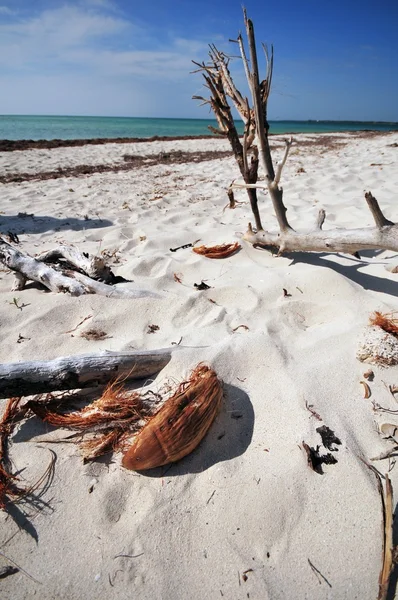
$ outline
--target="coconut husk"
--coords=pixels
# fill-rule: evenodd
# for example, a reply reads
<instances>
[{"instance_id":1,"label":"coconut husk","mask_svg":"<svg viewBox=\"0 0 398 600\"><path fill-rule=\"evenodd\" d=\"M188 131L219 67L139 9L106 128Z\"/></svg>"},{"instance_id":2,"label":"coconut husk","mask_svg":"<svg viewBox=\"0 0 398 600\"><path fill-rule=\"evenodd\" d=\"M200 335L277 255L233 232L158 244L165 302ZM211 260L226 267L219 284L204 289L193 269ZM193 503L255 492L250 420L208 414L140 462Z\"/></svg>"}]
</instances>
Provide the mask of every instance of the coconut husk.
<instances>
[{"instance_id":1,"label":"coconut husk","mask_svg":"<svg viewBox=\"0 0 398 600\"><path fill-rule=\"evenodd\" d=\"M15 423L16 413L21 419L29 409L44 421L54 426L75 430L82 434L77 441L80 443L84 460L91 460L106 453L118 450L125 450L122 463L127 469L140 470L151 468L178 460L192 451L200 442L206 434L219 410L223 394L222 384L218 379L216 373L207 366L200 364L195 369L188 380L180 384L175 392L170 394L159 410L158 406L161 396L152 392L129 392L118 382L109 385L99 399L80 410L65 412L65 399L48 394L29 401L19 408L19 399L8 405L2 421L4 427L8 424ZM15 478L0 462L0 498L25 492L16 487ZM9 436L12 429L7 429Z\"/></svg>"},{"instance_id":2,"label":"coconut husk","mask_svg":"<svg viewBox=\"0 0 398 600\"><path fill-rule=\"evenodd\" d=\"M132 445L123 456L122 464L125 468L138 471L157 467L180 460L194 450L205 436L219 411L223 395L223 387L214 370L204 365L198 365L191 375L189 379L181 384L172 396L167 399L163 405L136 436Z\"/></svg>"},{"instance_id":3,"label":"coconut husk","mask_svg":"<svg viewBox=\"0 0 398 600\"><path fill-rule=\"evenodd\" d=\"M242 246L237 242L233 243L213 246L205 246L203 245L193 248L193 251L198 254L211 258L215 259L224 258L230 256L239 250Z\"/></svg>"}]
</instances>

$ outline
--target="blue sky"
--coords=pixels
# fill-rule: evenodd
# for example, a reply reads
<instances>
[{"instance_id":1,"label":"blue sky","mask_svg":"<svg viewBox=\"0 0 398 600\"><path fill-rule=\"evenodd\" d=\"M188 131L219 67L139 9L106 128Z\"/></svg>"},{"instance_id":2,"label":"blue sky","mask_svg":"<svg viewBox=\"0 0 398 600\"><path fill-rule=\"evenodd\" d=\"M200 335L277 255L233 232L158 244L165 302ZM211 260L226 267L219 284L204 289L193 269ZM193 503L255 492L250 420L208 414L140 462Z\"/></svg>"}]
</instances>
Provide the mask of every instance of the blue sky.
<instances>
[{"instance_id":1,"label":"blue sky","mask_svg":"<svg viewBox=\"0 0 398 600\"><path fill-rule=\"evenodd\" d=\"M236 46L228 43L243 27L241 1L231 0L0 0L0 114L48 114L163 117L209 117L208 109L191 100L192 95L203 93L200 75L190 75L192 59L200 61L207 59L207 44L213 42L222 49L236 54ZM269 103L269 119L334 119L398 121L398 2L394 0L303 0L263 1L247 0L246 6L255 26L257 40L275 44L275 64L272 96ZM233 71L237 81L244 89L244 80L238 61L234 61Z\"/></svg>"}]
</instances>

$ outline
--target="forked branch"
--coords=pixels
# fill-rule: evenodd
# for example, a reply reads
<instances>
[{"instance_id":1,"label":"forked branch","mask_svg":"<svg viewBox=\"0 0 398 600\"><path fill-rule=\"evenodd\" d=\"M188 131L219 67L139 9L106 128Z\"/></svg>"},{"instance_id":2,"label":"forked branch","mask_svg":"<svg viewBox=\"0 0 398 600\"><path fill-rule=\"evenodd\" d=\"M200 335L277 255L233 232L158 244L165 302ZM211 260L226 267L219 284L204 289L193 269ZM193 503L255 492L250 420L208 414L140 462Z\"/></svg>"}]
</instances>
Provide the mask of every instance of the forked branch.
<instances>
[{"instance_id":1,"label":"forked branch","mask_svg":"<svg viewBox=\"0 0 398 600\"><path fill-rule=\"evenodd\" d=\"M254 114L247 101L235 86L229 70L229 57L217 49L214 45L210 45L209 55L210 59L210 64L192 62L201 70L205 82L205 86L210 92L210 98L206 99L195 95L194 98L210 104L220 129L209 127L212 132L221 135L225 135L229 141L243 179L248 184L256 183L258 176L258 150L253 144L256 132ZM257 229L262 231L262 226L257 203L257 193L255 189L248 188L247 193L249 198ZM245 125L243 144L240 139L229 104L228 99L232 102L238 111Z\"/></svg>"}]
</instances>

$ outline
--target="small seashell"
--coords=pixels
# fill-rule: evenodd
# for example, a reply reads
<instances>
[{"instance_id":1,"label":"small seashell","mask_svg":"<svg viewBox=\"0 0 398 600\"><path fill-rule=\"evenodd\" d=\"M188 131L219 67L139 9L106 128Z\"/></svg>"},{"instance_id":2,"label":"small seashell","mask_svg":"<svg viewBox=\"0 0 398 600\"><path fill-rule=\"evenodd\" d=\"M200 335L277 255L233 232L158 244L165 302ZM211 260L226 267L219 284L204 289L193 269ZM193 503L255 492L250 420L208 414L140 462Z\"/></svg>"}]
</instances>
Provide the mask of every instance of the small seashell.
<instances>
[{"instance_id":1,"label":"small seashell","mask_svg":"<svg viewBox=\"0 0 398 600\"><path fill-rule=\"evenodd\" d=\"M394 438L398 430L398 425L396 425L389 423L384 423L380 425L379 424L379 428L380 434L381 434L386 437L392 437Z\"/></svg>"},{"instance_id":2,"label":"small seashell","mask_svg":"<svg viewBox=\"0 0 398 600\"><path fill-rule=\"evenodd\" d=\"M132 445L123 456L122 464L125 468L137 471L154 468L177 461L194 450L206 434L220 409L223 393L222 383L217 377L216 373L207 366L199 365L193 372L189 380L181 384L178 389L162 406L135 437Z\"/></svg>"},{"instance_id":3,"label":"small seashell","mask_svg":"<svg viewBox=\"0 0 398 600\"><path fill-rule=\"evenodd\" d=\"M203 255L209 258L217 259L220 258L224 258L230 256L240 249L241 247L239 243L235 242L236 243L218 245L214 246L204 246L204 245L193 248L193 251L198 254Z\"/></svg>"},{"instance_id":4,"label":"small seashell","mask_svg":"<svg viewBox=\"0 0 398 600\"><path fill-rule=\"evenodd\" d=\"M364 398L366 399L370 397L371 396L371 392L370 387L364 380L360 381L364 388Z\"/></svg>"}]
</instances>

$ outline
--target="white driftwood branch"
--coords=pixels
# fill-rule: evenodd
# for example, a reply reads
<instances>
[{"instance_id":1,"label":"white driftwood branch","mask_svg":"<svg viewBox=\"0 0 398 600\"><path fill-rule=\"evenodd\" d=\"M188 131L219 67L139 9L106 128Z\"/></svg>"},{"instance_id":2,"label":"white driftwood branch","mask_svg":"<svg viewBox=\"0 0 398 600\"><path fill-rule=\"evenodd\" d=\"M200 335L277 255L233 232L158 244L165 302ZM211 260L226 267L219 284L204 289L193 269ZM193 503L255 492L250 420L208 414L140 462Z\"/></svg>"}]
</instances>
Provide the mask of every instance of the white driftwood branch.
<instances>
[{"instance_id":1,"label":"white driftwood branch","mask_svg":"<svg viewBox=\"0 0 398 600\"><path fill-rule=\"evenodd\" d=\"M317 252L339 252L351 254L367 249L378 249L398 251L398 226L385 218L376 200L369 192L366 197L369 204L369 198L374 209L372 213L376 223L376 227L352 229L336 229L325 231L321 230L325 217L324 211L319 212L315 229L307 233L296 232L292 229L274 233L262 230L253 233L251 225L242 238L252 244L259 245L277 247L280 254L284 252L310 251ZM384 225L380 223L391 223L390 225Z\"/></svg>"},{"instance_id":2,"label":"white driftwood branch","mask_svg":"<svg viewBox=\"0 0 398 600\"><path fill-rule=\"evenodd\" d=\"M13 289L23 289L27 279L40 283L53 292L68 292L74 296L79 296L88 292L83 285L77 281L66 276L38 260L27 255L12 246L2 238L0 238L0 261L8 268L16 272L16 277L17 281L14 285Z\"/></svg>"},{"instance_id":3,"label":"white driftwood branch","mask_svg":"<svg viewBox=\"0 0 398 600\"><path fill-rule=\"evenodd\" d=\"M239 33L237 40L239 47L242 60L247 81L250 82L250 72L247 58L244 45L243 40L241 33Z\"/></svg>"},{"instance_id":4,"label":"white driftwood branch","mask_svg":"<svg viewBox=\"0 0 398 600\"><path fill-rule=\"evenodd\" d=\"M69 245L60 245L60 246L52 250L40 254L35 258L42 262L59 262L59 259L64 259L70 264L84 272L88 276L93 279L102 281L106 283L111 283L113 280L113 276L109 266L107 266L103 258L85 253L81 253L75 246Z\"/></svg>"},{"instance_id":5,"label":"white driftwood branch","mask_svg":"<svg viewBox=\"0 0 398 600\"><path fill-rule=\"evenodd\" d=\"M268 137L267 107L267 103L270 92L273 70L273 48L271 48L271 56L268 55L268 50L263 46L266 53L267 61L267 71L265 80L260 82L257 56L253 23L247 16L244 8L244 17L251 61L251 69L248 81L253 101L258 145L260 149L259 154L260 160L267 178L269 192L279 227L282 232L289 232L291 229L286 216L286 208L283 203L283 190L279 186L279 182L282 170L287 157L291 142L287 142L285 156L280 165L276 177L275 175Z\"/></svg>"},{"instance_id":6,"label":"white driftwood branch","mask_svg":"<svg viewBox=\"0 0 398 600\"><path fill-rule=\"evenodd\" d=\"M233 181L230 186L231 188L242 189L257 189L268 190L269 187L268 184L257 183L253 184L247 184Z\"/></svg>"},{"instance_id":7,"label":"white driftwood branch","mask_svg":"<svg viewBox=\"0 0 398 600\"><path fill-rule=\"evenodd\" d=\"M383 231L376 228L352 229L335 229L327 231L314 231L307 233L299 233L293 230L281 233L271 233L263 230L256 233L249 230L243 235L243 239L255 245L278 247L280 254L284 252L337 252L353 254L362 250L380 249L398 251L398 226L396 225Z\"/></svg>"},{"instance_id":8,"label":"white driftwood branch","mask_svg":"<svg viewBox=\"0 0 398 600\"><path fill-rule=\"evenodd\" d=\"M271 184L277 185L280 183L281 175L282 175L282 171L287 159L290 148L293 142L293 138L291 136L290 140L285 140L286 147L285 148L285 152L282 160L277 166L277 167L274 180Z\"/></svg>"},{"instance_id":9,"label":"white driftwood branch","mask_svg":"<svg viewBox=\"0 0 398 600\"><path fill-rule=\"evenodd\" d=\"M210 47L210 55L218 66L223 81L225 93L229 96L240 115L245 124L249 116L245 112L246 104L242 95L236 87L232 79L227 63L223 54L212 44Z\"/></svg>"},{"instance_id":10,"label":"white driftwood branch","mask_svg":"<svg viewBox=\"0 0 398 600\"><path fill-rule=\"evenodd\" d=\"M249 73L248 84L252 95L258 143L260 149L259 154L262 165L266 175L270 181L274 180L275 175L268 140L268 136L266 128L267 108L267 102L270 89L270 83L272 78L273 58L272 54L267 67L266 79L262 83L263 90L264 94L261 93L258 63L256 49L253 23L248 17L244 8L244 18L251 62L251 71L249 68ZM247 72L245 68L246 76Z\"/></svg>"},{"instance_id":11,"label":"white driftwood branch","mask_svg":"<svg viewBox=\"0 0 398 600\"><path fill-rule=\"evenodd\" d=\"M93 293L111 298L124 299L133 299L145 297L160 298L161 296L157 293L146 290L136 290L117 287L116 285L110 285L94 280L79 272L71 271L68 274L83 285L87 289L89 293Z\"/></svg>"},{"instance_id":12,"label":"white driftwood branch","mask_svg":"<svg viewBox=\"0 0 398 600\"><path fill-rule=\"evenodd\" d=\"M129 352L113 352L107 351L94 354L85 354L78 356L62 357L48 361L34 361L4 364L0 365L0 398L30 395L54 391L78 389L90 387L96 387L117 379L125 380L146 378L156 374L165 367L170 360L172 350L167 348L156 350Z\"/></svg>"},{"instance_id":13,"label":"white driftwood branch","mask_svg":"<svg viewBox=\"0 0 398 600\"><path fill-rule=\"evenodd\" d=\"M94 293L114 298L160 297L157 293L143 290L129 290L99 282L77 271L61 272L39 260L24 253L17 249L0 237L0 261L8 268L15 272L15 281L12 290L23 290L27 280L31 280L40 283L53 292L68 292L74 296ZM79 256L83 259L79 267L83 264L89 269L90 264L86 265L84 261L85 257L78 252L72 252L72 247L67 247L62 256L70 262L69 258L73 258L74 264L79 263ZM89 256L87 260L95 270L95 261L91 261ZM62 255L58 248L54 253L53 257ZM46 260L53 253L49 252L42 255ZM104 267L103 274L105 274L107 268Z\"/></svg>"}]
</instances>

